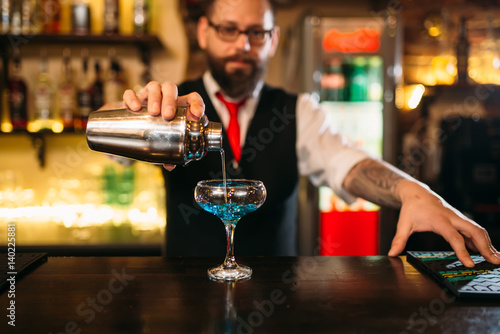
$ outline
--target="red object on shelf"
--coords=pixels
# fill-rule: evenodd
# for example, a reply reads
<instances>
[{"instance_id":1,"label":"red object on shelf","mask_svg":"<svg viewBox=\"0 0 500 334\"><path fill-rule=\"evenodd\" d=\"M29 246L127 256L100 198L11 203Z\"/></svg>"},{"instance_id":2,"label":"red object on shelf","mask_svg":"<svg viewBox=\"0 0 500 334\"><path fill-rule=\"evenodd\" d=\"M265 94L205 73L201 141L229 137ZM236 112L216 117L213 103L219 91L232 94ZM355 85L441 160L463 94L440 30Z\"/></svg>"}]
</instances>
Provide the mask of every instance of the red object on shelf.
<instances>
[{"instance_id":1,"label":"red object on shelf","mask_svg":"<svg viewBox=\"0 0 500 334\"><path fill-rule=\"evenodd\" d=\"M323 38L322 45L325 52L340 52L344 53L365 52L377 52L380 46L380 33L376 30L365 28L360 28L353 32L341 32L336 29L330 29Z\"/></svg>"},{"instance_id":2,"label":"red object on shelf","mask_svg":"<svg viewBox=\"0 0 500 334\"><path fill-rule=\"evenodd\" d=\"M346 211L342 212L336 211L330 212L320 212L320 255L331 256L363 256L378 255L378 245L379 211Z\"/></svg>"}]
</instances>

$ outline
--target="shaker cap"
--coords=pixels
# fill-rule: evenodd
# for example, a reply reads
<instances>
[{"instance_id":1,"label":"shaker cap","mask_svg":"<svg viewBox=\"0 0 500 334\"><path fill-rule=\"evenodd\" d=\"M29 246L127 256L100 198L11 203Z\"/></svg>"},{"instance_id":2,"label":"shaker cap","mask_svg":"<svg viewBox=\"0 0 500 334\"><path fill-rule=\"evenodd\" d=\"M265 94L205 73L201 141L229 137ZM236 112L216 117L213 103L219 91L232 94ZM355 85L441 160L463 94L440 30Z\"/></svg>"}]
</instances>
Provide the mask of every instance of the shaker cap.
<instances>
[{"instance_id":1,"label":"shaker cap","mask_svg":"<svg viewBox=\"0 0 500 334\"><path fill-rule=\"evenodd\" d=\"M208 122L208 124L205 131L206 150L209 151L220 151L222 147L222 124L217 122Z\"/></svg>"}]
</instances>

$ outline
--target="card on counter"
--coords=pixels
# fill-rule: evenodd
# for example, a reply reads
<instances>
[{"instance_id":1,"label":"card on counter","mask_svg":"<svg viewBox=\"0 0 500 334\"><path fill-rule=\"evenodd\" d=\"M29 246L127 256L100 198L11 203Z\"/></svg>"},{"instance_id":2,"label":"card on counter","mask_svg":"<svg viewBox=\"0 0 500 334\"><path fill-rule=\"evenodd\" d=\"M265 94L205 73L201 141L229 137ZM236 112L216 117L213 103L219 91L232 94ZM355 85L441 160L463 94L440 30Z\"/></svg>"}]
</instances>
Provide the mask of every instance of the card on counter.
<instances>
[{"instance_id":1,"label":"card on counter","mask_svg":"<svg viewBox=\"0 0 500 334\"><path fill-rule=\"evenodd\" d=\"M459 261L455 253L451 251L436 251L432 252L426 251L407 251L407 261L421 271L437 280L441 284L448 288L458 297L489 297L500 298L500 265L495 265L488 262L480 255L470 255L475 264L475 268L467 268Z\"/></svg>"}]
</instances>

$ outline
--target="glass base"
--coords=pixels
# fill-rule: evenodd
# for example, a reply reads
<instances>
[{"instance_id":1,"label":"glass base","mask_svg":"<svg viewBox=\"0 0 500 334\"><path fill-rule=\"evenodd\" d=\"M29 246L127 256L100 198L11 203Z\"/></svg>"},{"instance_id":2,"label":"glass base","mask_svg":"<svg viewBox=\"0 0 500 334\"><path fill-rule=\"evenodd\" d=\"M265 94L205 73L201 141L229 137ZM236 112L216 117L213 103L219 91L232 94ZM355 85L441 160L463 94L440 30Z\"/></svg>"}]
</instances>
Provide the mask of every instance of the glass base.
<instances>
[{"instance_id":1,"label":"glass base","mask_svg":"<svg viewBox=\"0 0 500 334\"><path fill-rule=\"evenodd\" d=\"M211 280L220 281L238 281L250 279L252 274L252 269L246 266L242 265L238 265L234 268L227 268L222 265L221 266L209 269L208 270L208 275Z\"/></svg>"}]
</instances>

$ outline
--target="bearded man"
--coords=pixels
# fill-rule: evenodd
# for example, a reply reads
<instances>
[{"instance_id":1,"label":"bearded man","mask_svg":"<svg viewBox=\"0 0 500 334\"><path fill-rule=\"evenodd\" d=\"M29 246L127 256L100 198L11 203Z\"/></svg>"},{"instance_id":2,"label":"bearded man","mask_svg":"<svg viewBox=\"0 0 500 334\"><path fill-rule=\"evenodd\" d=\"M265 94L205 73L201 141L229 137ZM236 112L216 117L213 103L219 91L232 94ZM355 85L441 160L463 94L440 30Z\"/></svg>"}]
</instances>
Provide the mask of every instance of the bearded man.
<instances>
[{"instance_id":1,"label":"bearded man","mask_svg":"<svg viewBox=\"0 0 500 334\"><path fill-rule=\"evenodd\" d=\"M199 19L197 33L199 46L207 53L208 69L200 79L179 84L150 82L139 94L127 89L124 94L124 105L133 110L139 110L142 104L147 104L150 113L170 120L174 115L177 104L190 104L190 119L198 119L205 113L209 120L223 123L223 147L226 153L228 177L262 180L266 187L268 195L265 204L258 210L242 218L234 235L237 255L282 256L296 256L296 205L299 174L307 176L317 185L328 185L338 194L348 201L360 197L381 205L400 209L400 217L389 255L396 256L402 252L410 235L415 232L432 231L439 234L448 241L461 261L468 267L474 266L466 247L479 252L490 262L500 264L500 256L493 246L485 230L452 207L426 186L390 165L348 144L340 134L321 130L325 114L316 101L308 94L295 95L265 84L262 79L269 60L276 52L280 30L275 24L274 6L271 0L210 0L207 5L205 15ZM164 172L167 200L166 256L223 256L227 248L223 224L218 218L204 211L194 202L193 193L197 181L222 177L220 155L211 153L201 160L184 167L166 166Z\"/></svg>"}]
</instances>

